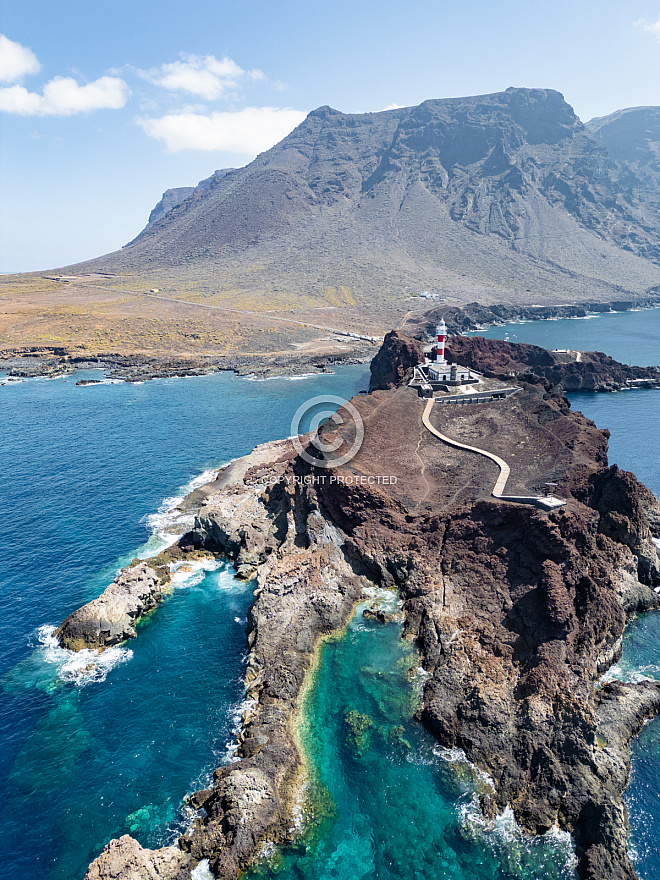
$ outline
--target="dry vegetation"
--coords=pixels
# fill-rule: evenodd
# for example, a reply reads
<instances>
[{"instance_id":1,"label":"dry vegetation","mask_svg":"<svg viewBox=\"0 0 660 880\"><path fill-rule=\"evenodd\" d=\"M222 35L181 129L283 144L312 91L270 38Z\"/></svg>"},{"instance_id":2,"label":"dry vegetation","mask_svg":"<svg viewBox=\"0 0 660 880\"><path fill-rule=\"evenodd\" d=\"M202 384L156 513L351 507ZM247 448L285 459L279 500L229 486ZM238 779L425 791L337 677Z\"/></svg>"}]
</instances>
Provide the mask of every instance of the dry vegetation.
<instances>
[{"instance_id":1,"label":"dry vegetation","mask_svg":"<svg viewBox=\"0 0 660 880\"><path fill-rule=\"evenodd\" d=\"M265 292L213 290L208 283L194 285L189 278L152 274L58 281L54 275L34 273L0 278L0 350L16 350L35 346L80 349L91 354L102 352L224 356L292 353L345 354L352 348L352 340L341 332L381 337L390 327L401 325L408 315L422 313L429 303L422 299L402 299L400 303L356 305L349 288L328 288L323 299L303 293L295 295L283 291Z\"/></svg>"}]
</instances>

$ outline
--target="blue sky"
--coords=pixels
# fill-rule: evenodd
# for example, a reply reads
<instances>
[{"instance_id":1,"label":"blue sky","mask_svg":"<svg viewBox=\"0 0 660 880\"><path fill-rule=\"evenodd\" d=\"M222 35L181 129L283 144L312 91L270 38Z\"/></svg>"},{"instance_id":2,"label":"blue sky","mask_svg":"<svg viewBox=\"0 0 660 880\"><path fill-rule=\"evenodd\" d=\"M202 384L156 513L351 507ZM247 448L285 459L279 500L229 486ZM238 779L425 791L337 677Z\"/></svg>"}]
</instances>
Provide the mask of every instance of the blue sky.
<instances>
[{"instance_id":1,"label":"blue sky","mask_svg":"<svg viewBox=\"0 0 660 880\"><path fill-rule=\"evenodd\" d=\"M513 85L559 89L583 120L629 106L660 104L660 1L584 0L541 2L514 0L380 0L186 0L1 0L0 38L0 272L55 268L114 250L137 235L165 188L194 184L217 168L244 165L291 130L311 110L326 103L347 113L418 104L425 99L494 92Z\"/></svg>"}]
</instances>

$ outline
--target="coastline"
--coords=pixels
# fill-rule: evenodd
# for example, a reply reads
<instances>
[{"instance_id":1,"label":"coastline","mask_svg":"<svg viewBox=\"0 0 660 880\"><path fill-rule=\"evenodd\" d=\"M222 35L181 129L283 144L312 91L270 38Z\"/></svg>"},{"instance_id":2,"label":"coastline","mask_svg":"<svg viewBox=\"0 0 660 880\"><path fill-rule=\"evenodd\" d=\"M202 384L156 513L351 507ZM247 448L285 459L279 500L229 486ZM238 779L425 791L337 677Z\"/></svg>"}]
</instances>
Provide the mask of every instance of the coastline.
<instances>
[{"instance_id":1,"label":"coastline","mask_svg":"<svg viewBox=\"0 0 660 880\"><path fill-rule=\"evenodd\" d=\"M41 377L54 378L88 370L104 370L108 381L141 382L156 378L192 377L227 371L241 377L259 379L297 377L326 371L335 367L371 361L378 349L374 342L356 344L352 343L349 351L337 353L304 354L295 352L225 355L180 353L174 354L138 352L128 353L82 351L80 347L56 345L28 345L0 350L0 371L6 372L9 378L21 379ZM433 335L438 319L443 316L451 334L472 333L509 323L597 317L601 314L654 309L660 308L660 295L653 293L633 300L619 300L538 306L500 304L485 306L477 302L464 305L442 305L406 320L403 325L404 332L412 334ZM82 379L79 384L96 384Z\"/></svg>"},{"instance_id":2,"label":"coastline","mask_svg":"<svg viewBox=\"0 0 660 880\"><path fill-rule=\"evenodd\" d=\"M567 792L560 794L551 776L538 792L524 775L525 751L506 758L507 748L517 746L515 730L495 747L480 717L516 710L515 689L523 687L540 700L527 719L542 739L547 685L558 679L571 707L561 722L569 731L596 725L591 693L598 671L616 660L625 623L622 605L629 614L658 601L641 582L643 557L654 572L640 502L649 501L633 477L605 467L605 436L542 385L527 386L519 411L582 435L576 447L591 462L587 472L577 470L563 487L577 495L566 515L522 512L509 504L474 500L468 507L419 518L442 538L442 608L437 603L436 538L428 548L428 560L420 555L418 527L402 517L410 502L374 489L355 494L321 484L316 492L299 482L285 487L279 478L285 473L308 474L288 440L268 444L226 469L181 545L226 555L245 576L257 573L258 584L248 618L247 697L257 701L243 715L237 763L216 770L213 788L193 794L193 803L205 811L167 856L179 873L208 858L215 876L232 878L247 866L265 843L283 843L291 838L291 817L305 778L299 739L303 694L308 693L324 634L341 631L352 617L364 582L397 585L406 601L406 633L416 639L429 674L420 716L443 746L463 748L469 760L494 778L497 792L481 804L486 815L495 816L510 804L525 830L539 833L556 823L574 832L580 797L593 806L593 785L613 811L604 840L580 825L582 877L610 877L597 867L601 851L616 855L616 862L630 878L622 843L626 814L617 811L627 774L625 749L637 723L635 719L611 755L594 752L586 736L577 765L549 742L538 742L557 764L553 773L575 774ZM532 544L548 548L549 558L538 576L543 602L534 613L542 617L538 658L527 671L502 664L508 653L487 652L492 669L482 680L453 678L452 662L481 664L479 643L472 644L470 629L493 641L480 617L493 617L496 590L507 590L503 609L526 598L515 595L516 567L506 577L499 571L492 596L468 598L462 579L445 571L445 559L465 554L478 582L491 558L488 545L525 547L531 533ZM367 423L385 402L403 427L419 418L417 397L405 387L388 394L354 399ZM575 539L592 541L586 522L596 511L605 530L590 551L598 561L595 601L580 593L581 563L572 550ZM164 859L125 837L110 844L89 870L89 880L108 877L109 862ZM582 630L588 641L571 662L575 669L586 663L582 679L566 677L552 644L567 645ZM480 707L465 733L456 728L457 718L468 719L456 700L477 688ZM659 704L654 685L634 717L655 714ZM387 437L387 454L400 465L402 447L396 434ZM589 762L613 779L604 787L590 776ZM579 625L570 609L575 603L588 603ZM493 692L491 677L501 663L504 679ZM462 545L461 529L476 529L476 538ZM615 717L631 695L617 692ZM576 785L577 805L563 800ZM538 546L525 565L539 565ZM361 454L382 454L382 447L363 449ZM504 779L499 758L511 761ZM607 579L618 583L619 597L613 595ZM358 465L368 473L370 464L363 456ZM571 560L564 574L558 574L565 558ZM438 704L439 684L448 689ZM572 454L562 468L575 467ZM500 565L493 552L492 570ZM256 490L259 480L270 489ZM540 661L544 679L535 670Z\"/></svg>"},{"instance_id":3,"label":"coastline","mask_svg":"<svg viewBox=\"0 0 660 880\"><path fill-rule=\"evenodd\" d=\"M106 380L134 383L160 378L181 378L201 376L221 372L230 372L239 377L257 379L299 377L307 374L314 375L342 366L369 362L377 350L372 344L355 347L343 354L301 354L269 355L265 353L252 355L220 356L179 355L173 356L138 354L121 354L100 353L96 355L81 354L79 350L54 346L26 347L0 351L0 371L6 372L9 379L46 378L57 378L88 370L104 370ZM82 379L78 384L96 384L96 380L88 381Z\"/></svg>"},{"instance_id":4,"label":"coastline","mask_svg":"<svg viewBox=\"0 0 660 880\"><path fill-rule=\"evenodd\" d=\"M405 332L412 334L416 331L425 330L432 335L436 324L441 317L445 320L450 334L474 333L494 326L550 320L595 318L602 314L648 310L660 308L660 296L655 292L646 296L640 296L633 300L613 300L609 302L594 302L590 301L542 306L514 305L505 303L488 306L475 302L460 306L443 305L430 310L424 315L409 321L404 328Z\"/></svg>"}]
</instances>

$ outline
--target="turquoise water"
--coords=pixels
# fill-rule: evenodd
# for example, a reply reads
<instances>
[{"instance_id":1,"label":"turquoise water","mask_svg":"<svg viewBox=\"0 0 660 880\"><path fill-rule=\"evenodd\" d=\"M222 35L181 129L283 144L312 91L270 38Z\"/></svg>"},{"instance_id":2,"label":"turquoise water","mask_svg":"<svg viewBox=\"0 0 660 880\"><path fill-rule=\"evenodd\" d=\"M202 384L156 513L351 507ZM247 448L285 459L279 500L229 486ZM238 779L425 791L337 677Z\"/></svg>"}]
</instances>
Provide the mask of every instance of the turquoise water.
<instances>
[{"instance_id":1,"label":"turquoise water","mask_svg":"<svg viewBox=\"0 0 660 880\"><path fill-rule=\"evenodd\" d=\"M623 362L641 365L656 365L660 363L660 309L637 312L608 314L587 320L550 321L508 325L492 329L480 335L542 345L549 348L563 348L605 351ZM638 390L609 394L571 394L572 406L611 431L609 461L635 473L660 499L660 390ZM625 797L630 812L631 828L631 850L639 876L645 880L656 880L660 875L660 852L658 832L660 825L660 717L646 726L632 745L633 773ZM642 615L629 625L624 640L623 659L610 674L629 680L644 676L660 680L660 612Z\"/></svg>"},{"instance_id":2,"label":"turquoise water","mask_svg":"<svg viewBox=\"0 0 660 880\"><path fill-rule=\"evenodd\" d=\"M500 880L507 878L574 878L571 838L557 833L534 839L523 836L508 813L493 823L482 819L476 794L487 784L464 760L461 752L441 749L433 738L412 718L421 681L417 657L410 644L400 639L400 623L382 624L363 620L359 609L344 638L329 640L323 648L320 665L305 707L306 722L301 739L314 771L309 797L315 805L315 822L301 841L249 874L252 880L262 877L284 880L329 880L333 878L371 878L381 880L435 880L441 878Z\"/></svg>"},{"instance_id":3,"label":"turquoise water","mask_svg":"<svg viewBox=\"0 0 660 880\"><path fill-rule=\"evenodd\" d=\"M657 439L660 435L660 391L640 390L610 394L571 394L572 406L581 410L599 425L611 429L609 461L633 472L660 498L660 462ZM638 874L644 880L656 880L660 875L660 853L658 845L658 828L660 824L660 717L644 728L632 745L633 773L625 797L630 812L631 834L631 849ZM639 616L628 626L624 640L623 660L609 674L628 680L635 680L641 675L660 680L660 611Z\"/></svg>"},{"instance_id":4,"label":"turquoise water","mask_svg":"<svg viewBox=\"0 0 660 880\"><path fill-rule=\"evenodd\" d=\"M179 575L172 596L141 626L138 640L95 657L69 654L53 645L52 630L72 610L97 595L138 551L153 552L163 544L172 521L177 519L176 500L192 477L247 452L258 442L289 435L292 415L307 398L323 393L350 396L365 386L368 377L363 365L307 379L254 382L224 374L183 380L158 380L139 385L116 384L76 387L76 377L0 385L0 661L0 826L2 830L1 876L18 880L81 880L89 861L111 837L129 831L147 846L174 840L187 820L183 796L204 783L213 767L226 758L241 704L246 615L252 592L225 567Z\"/></svg>"}]
</instances>

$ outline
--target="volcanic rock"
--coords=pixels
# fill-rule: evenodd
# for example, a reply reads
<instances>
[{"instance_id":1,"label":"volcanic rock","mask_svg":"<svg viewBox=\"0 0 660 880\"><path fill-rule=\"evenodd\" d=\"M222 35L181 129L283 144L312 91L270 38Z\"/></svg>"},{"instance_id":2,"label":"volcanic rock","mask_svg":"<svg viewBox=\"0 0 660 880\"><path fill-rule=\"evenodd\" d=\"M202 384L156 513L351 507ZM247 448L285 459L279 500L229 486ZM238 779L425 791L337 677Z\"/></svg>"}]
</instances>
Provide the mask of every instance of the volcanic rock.
<instances>
[{"instance_id":1,"label":"volcanic rock","mask_svg":"<svg viewBox=\"0 0 660 880\"><path fill-rule=\"evenodd\" d=\"M194 529L179 543L228 555L236 566L255 566L257 583L247 628L246 710L238 740L237 762L216 769L213 786L192 796L204 810L177 844L192 860L181 867L187 880L191 866L207 858L216 876L234 880L267 842L281 843L291 838L291 819L303 769L294 734L299 698L321 637L344 626L364 585L396 586L403 600L404 636L415 639L427 677L419 717L443 746L463 749L469 759L492 778L493 788L480 796L484 813L494 817L509 805L525 831L538 834L558 825L574 834L581 877L587 880L631 880L636 877L626 849L627 813L621 797L630 772L628 741L660 707L660 684L602 684L601 675L619 658L627 615L659 606L660 561L651 536L659 504L634 476L607 465L607 434L571 407L561 391L540 377L506 400L459 407L437 406L430 419L447 436L459 437L503 456L511 465L511 481L519 494L529 494L552 479L567 505L550 512L490 497L497 470L489 459L441 444L422 424L423 401L406 385L352 399L364 426L365 442L350 462L337 460L352 445L358 428L344 409L341 420L321 426L322 446L303 438L313 463L299 457L292 441L270 444L228 468L196 517ZM397 376L402 340L391 336L387 349L394 362L379 361L378 374ZM130 874L109 874L107 851L90 868L89 880Z\"/></svg>"},{"instance_id":2,"label":"volcanic rock","mask_svg":"<svg viewBox=\"0 0 660 880\"><path fill-rule=\"evenodd\" d=\"M480 371L489 377L529 378L530 374L543 378L567 391L611 391L630 387L634 383L660 386L660 368L632 366L620 363L601 352L565 351L548 351L538 346L475 336L469 337L457 335L449 338L446 348L446 357L450 360Z\"/></svg>"},{"instance_id":3,"label":"volcanic rock","mask_svg":"<svg viewBox=\"0 0 660 880\"><path fill-rule=\"evenodd\" d=\"M55 632L55 636L63 647L75 650L98 648L103 649L135 637L134 625L139 618L152 609L161 601L164 576L143 562L123 570L109 587L96 599L81 607L66 618Z\"/></svg>"}]
</instances>

